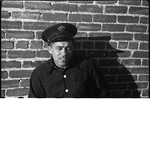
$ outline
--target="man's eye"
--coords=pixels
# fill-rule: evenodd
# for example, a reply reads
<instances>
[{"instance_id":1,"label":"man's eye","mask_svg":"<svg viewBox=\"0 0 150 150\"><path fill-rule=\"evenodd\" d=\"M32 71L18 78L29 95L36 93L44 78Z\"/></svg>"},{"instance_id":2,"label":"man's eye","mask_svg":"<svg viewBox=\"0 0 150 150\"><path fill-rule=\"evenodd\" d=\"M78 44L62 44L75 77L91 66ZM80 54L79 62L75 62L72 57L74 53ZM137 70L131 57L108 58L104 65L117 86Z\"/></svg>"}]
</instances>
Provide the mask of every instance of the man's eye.
<instances>
[{"instance_id":1,"label":"man's eye","mask_svg":"<svg viewBox=\"0 0 150 150\"><path fill-rule=\"evenodd\" d=\"M59 50L63 49L60 47L55 48L58 50Z\"/></svg>"}]
</instances>

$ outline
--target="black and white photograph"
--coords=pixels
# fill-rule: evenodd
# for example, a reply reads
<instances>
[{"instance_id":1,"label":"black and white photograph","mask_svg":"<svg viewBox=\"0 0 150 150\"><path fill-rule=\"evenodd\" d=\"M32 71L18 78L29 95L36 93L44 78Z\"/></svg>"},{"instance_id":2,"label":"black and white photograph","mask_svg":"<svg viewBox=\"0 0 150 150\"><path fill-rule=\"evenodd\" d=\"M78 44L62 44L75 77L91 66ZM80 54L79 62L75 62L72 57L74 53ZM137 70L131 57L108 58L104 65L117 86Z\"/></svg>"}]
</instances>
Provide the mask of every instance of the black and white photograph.
<instances>
[{"instance_id":1,"label":"black and white photograph","mask_svg":"<svg viewBox=\"0 0 150 150\"><path fill-rule=\"evenodd\" d=\"M100 150L114 149L117 150L149 150L150 132L150 120L149 81L149 0L121 0L75 1L21 0L1 0L1 89L0 112L0 150L12 149L21 150L47 149L55 150L59 149L72 150ZM32 142L35 137L36 141ZM12 142L16 139L19 141Z\"/></svg>"}]
</instances>

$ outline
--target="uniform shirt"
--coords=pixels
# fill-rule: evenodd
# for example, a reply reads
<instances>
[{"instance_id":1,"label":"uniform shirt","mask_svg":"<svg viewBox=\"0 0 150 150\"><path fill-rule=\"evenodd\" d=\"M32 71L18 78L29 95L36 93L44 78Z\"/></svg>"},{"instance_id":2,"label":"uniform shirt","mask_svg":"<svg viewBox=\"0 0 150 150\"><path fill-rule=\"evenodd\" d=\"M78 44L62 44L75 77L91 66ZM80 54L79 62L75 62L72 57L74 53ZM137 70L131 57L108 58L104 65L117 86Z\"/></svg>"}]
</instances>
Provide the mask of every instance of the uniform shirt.
<instances>
[{"instance_id":1,"label":"uniform shirt","mask_svg":"<svg viewBox=\"0 0 150 150\"><path fill-rule=\"evenodd\" d=\"M88 59L81 59L74 57L71 60L70 64L67 68L63 69L56 66L52 58L43 63L33 70L30 80L30 86L29 93L28 97L31 98L86 98L103 97L107 97L108 93L108 86L101 73L98 69L94 64L92 60Z\"/></svg>"}]
</instances>

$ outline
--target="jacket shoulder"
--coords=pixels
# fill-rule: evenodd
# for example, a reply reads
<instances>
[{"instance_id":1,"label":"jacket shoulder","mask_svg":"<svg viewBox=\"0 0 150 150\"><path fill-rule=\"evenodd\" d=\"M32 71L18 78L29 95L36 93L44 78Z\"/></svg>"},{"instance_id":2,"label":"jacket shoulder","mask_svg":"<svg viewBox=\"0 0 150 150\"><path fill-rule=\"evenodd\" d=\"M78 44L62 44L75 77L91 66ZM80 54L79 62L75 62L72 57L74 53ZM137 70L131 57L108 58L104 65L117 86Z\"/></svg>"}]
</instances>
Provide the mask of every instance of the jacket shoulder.
<instances>
[{"instance_id":1,"label":"jacket shoulder","mask_svg":"<svg viewBox=\"0 0 150 150\"><path fill-rule=\"evenodd\" d=\"M33 70L32 74L43 74L43 73L47 74L51 67L51 63L50 59L48 60L43 62Z\"/></svg>"}]
</instances>

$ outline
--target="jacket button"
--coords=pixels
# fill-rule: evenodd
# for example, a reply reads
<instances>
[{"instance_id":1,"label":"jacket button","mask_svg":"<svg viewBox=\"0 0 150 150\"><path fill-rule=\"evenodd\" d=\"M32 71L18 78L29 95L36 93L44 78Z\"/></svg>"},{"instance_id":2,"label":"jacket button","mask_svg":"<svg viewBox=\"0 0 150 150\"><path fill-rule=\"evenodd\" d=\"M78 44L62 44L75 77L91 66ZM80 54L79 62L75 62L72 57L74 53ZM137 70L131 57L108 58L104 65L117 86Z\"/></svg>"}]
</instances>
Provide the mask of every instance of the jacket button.
<instances>
[{"instance_id":1,"label":"jacket button","mask_svg":"<svg viewBox=\"0 0 150 150\"><path fill-rule=\"evenodd\" d=\"M70 91L68 90L67 88L65 91L66 93Z\"/></svg>"}]
</instances>

